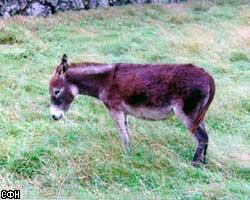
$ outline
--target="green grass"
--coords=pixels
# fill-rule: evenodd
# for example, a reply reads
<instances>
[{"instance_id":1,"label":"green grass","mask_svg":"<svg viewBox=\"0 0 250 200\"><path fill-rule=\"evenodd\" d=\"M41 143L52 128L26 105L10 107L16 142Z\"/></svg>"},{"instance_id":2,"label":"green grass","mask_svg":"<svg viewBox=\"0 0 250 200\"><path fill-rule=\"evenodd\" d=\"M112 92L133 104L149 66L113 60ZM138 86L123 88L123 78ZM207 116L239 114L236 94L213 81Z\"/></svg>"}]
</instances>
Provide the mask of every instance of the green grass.
<instances>
[{"instance_id":1,"label":"green grass","mask_svg":"<svg viewBox=\"0 0 250 200\"><path fill-rule=\"evenodd\" d=\"M250 4L235 3L231 2L220 1L216 3L200 3L196 1L174 6L155 5L137 6L129 6L99 10L63 13L47 18L17 17L7 20L0 20L0 189L21 189L22 199L53 199L57 198L68 199L201 199L250 199L250 55ZM50 119L48 85L51 74L63 53L67 53L71 61L120 62L149 63L178 63L191 62L204 67L215 79L217 88L215 99L207 115L206 123L210 134L210 142L208 154L208 164L199 168L193 168L190 164L195 148L195 143L192 137L175 117L165 121L149 122L129 117L129 124L132 134L132 150L130 155L124 155L117 135L117 131L105 107L93 98L81 96L76 99L63 121L55 122Z\"/></svg>"}]
</instances>

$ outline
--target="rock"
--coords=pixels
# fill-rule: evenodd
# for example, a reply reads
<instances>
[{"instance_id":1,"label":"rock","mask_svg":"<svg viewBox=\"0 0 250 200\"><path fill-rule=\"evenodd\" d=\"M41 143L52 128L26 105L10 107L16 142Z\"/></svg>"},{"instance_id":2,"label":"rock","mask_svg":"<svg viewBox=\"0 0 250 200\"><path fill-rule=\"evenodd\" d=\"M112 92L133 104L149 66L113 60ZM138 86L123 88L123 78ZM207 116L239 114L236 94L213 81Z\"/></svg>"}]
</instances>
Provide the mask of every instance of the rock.
<instances>
[{"instance_id":1,"label":"rock","mask_svg":"<svg viewBox=\"0 0 250 200\"><path fill-rule=\"evenodd\" d=\"M3 11L4 15L2 16L8 16L8 15L12 16L16 14L18 14L16 13L20 10L19 6L19 2L16 0L11 0L13 1L8 1L7 4L3 5L2 9L4 9L4 13Z\"/></svg>"},{"instance_id":2,"label":"rock","mask_svg":"<svg viewBox=\"0 0 250 200\"><path fill-rule=\"evenodd\" d=\"M3 14L3 18L6 19L10 17L11 17L9 13L8 12L4 12Z\"/></svg>"},{"instance_id":3,"label":"rock","mask_svg":"<svg viewBox=\"0 0 250 200\"><path fill-rule=\"evenodd\" d=\"M132 0L132 4L145 4L150 2L150 0Z\"/></svg>"},{"instance_id":4,"label":"rock","mask_svg":"<svg viewBox=\"0 0 250 200\"><path fill-rule=\"evenodd\" d=\"M109 5L112 6L119 6L124 5L129 3L129 1L125 0L109 0ZM125 3L126 2L128 3Z\"/></svg>"},{"instance_id":5,"label":"rock","mask_svg":"<svg viewBox=\"0 0 250 200\"><path fill-rule=\"evenodd\" d=\"M53 7L57 7L55 6L57 5L59 0L46 0L46 4L47 3L53 6Z\"/></svg>"},{"instance_id":6,"label":"rock","mask_svg":"<svg viewBox=\"0 0 250 200\"><path fill-rule=\"evenodd\" d=\"M159 0L150 0L150 3L157 4L157 3L161 3L163 1Z\"/></svg>"},{"instance_id":7,"label":"rock","mask_svg":"<svg viewBox=\"0 0 250 200\"><path fill-rule=\"evenodd\" d=\"M97 7L97 0L86 0L84 1L85 3L85 8L88 9L92 9Z\"/></svg>"},{"instance_id":8,"label":"rock","mask_svg":"<svg viewBox=\"0 0 250 200\"><path fill-rule=\"evenodd\" d=\"M1 1L0 8L0 13L1 13L0 15L3 15L4 18L7 18L16 14L17 14L21 13L24 8L25 10L25 6L26 7L28 3L27 0L13 0L9 1Z\"/></svg>"},{"instance_id":9,"label":"rock","mask_svg":"<svg viewBox=\"0 0 250 200\"><path fill-rule=\"evenodd\" d=\"M82 0L60 0L57 5L56 7L56 11L61 11L72 10L70 9L75 10L79 10L84 9L85 5L84 7L84 4Z\"/></svg>"},{"instance_id":10,"label":"rock","mask_svg":"<svg viewBox=\"0 0 250 200\"><path fill-rule=\"evenodd\" d=\"M97 0L97 6L103 8L107 8L109 5L109 0Z\"/></svg>"},{"instance_id":11,"label":"rock","mask_svg":"<svg viewBox=\"0 0 250 200\"><path fill-rule=\"evenodd\" d=\"M37 0L40 4L44 5L46 1L44 0ZM34 0L33 2L35 2ZM31 0L31 2L32 2L32 1Z\"/></svg>"},{"instance_id":12,"label":"rock","mask_svg":"<svg viewBox=\"0 0 250 200\"><path fill-rule=\"evenodd\" d=\"M38 2L34 2L34 3L29 4L28 8L26 10L26 14L29 15L37 17L43 16L43 17L47 16L51 14L51 10L49 6L45 6Z\"/></svg>"},{"instance_id":13,"label":"rock","mask_svg":"<svg viewBox=\"0 0 250 200\"><path fill-rule=\"evenodd\" d=\"M129 0L109 0L109 5L112 6L121 6L124 5L129 4L132 2Z\"/></svg>"},{"instance_id":14,"label":"rock","mask_svg":"<svg viewBox=\"0 0 250 200\"><path fill-rule=\"evenodd\" d=\"M84 5L82 0L72 0L72 9L75 10L79 10L84 9Z\"/></svg>"},{"instance_id":15,"label":"rock","mask_svg":"<svg viewBox=\"0 0 250 200\"><path fill-rule=\"evenodd\" d=\"M19 0L19 7L22 11L28 4L27 0Z\"/></svg>"},{"instance_id":16,"label":"rock","mask_svg":"<svg viewBox=\"0 0 250 200\"><path fill-rule=\"evenodd\" d=\"M55 9L57 11L65 11L70 9L70 5L68 1L59 1Z\"/></svg>"},{"instance_id":17,"label":"rock","mask_svg":"<svg viewBox=\"0 0 250 200\"><path fill-rule=\"evenodd\" d=\"M8 18L14 15L20 14L21 15L43 16L44 17L50 15L59 11L74 10L89 9L101 7L102 8L106 8L109 6L119 6L127 4L135 4L158 3L173 3L171 2L179 3L188 0L0 0L0 17Z\"/></svg>"}]
</instances>

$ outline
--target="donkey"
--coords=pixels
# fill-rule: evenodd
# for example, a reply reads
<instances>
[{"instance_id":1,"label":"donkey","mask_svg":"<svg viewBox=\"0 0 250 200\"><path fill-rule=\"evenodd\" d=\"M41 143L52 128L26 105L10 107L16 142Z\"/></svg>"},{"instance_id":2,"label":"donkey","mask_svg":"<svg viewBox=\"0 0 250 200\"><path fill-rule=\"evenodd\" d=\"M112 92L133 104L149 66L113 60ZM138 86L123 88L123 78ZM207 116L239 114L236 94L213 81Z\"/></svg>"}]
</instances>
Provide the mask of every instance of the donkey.
<instances>
[{"instance_id":1,"label":"donkey","mask_svg":"<svg viewBox=\"0 0 250 200\"><path fill-rule=\"evenodd\" d=\"M204 163L208 145L208 136L204 122L204 117L214 97L215 91L215 84L213 78L201 68L197 67L192 64L130 64L120 63L112 64L90 63L68 63L66 54L64 54L59 65L56 68L52 76L49 84L49 88L51 100L50 111L51 115L54 120L59 120L69 108L76 95L80 94L92 96L101 100L108 110L119 130L119 135L126 153L129 149L129 140L131 135L127 126L127 116L132 115L136 117L151 120L162 120L168 117L173 112L197 140L197 148L192 161L192 165Z\"/></svg>"}]
</instances>

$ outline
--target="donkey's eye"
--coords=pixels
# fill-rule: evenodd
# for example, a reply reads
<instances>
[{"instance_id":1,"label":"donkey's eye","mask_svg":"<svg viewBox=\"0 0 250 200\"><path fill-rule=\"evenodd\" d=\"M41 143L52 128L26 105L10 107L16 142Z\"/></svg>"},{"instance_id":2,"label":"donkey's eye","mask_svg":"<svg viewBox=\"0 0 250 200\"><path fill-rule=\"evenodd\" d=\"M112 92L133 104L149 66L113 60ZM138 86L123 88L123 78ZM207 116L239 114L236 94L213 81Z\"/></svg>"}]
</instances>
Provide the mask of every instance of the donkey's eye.
<instances>
[{"instance_id":1,"label":"donkey's eye","mask_svg":"<svg viewBox=\"0 0 250 200\"><path fill-rule=\"evenodd\" d=\"M60 93L60 89L57 89L53 91L54 95L55 96L56 96Z\"/></svg>"}]
</instances>

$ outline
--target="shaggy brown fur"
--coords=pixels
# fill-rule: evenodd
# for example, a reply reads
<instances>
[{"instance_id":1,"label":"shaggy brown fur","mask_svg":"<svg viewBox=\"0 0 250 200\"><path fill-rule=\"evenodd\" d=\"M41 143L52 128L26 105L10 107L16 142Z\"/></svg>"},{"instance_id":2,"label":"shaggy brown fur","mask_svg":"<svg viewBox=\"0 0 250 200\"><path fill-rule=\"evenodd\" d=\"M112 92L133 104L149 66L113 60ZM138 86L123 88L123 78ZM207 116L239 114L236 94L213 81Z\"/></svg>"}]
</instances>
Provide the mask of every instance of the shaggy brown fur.
<instances>
[{"instance_id":1,"label":"shaggy brown fur","mask_svg":"<svg viewBox=\"0 0 250 200\"><path fill-rule=\"evenodd\" d=\"M126 126L126 115L132 115L146 119L155 120L165 119L172 110L183 123L195 136L198 142L197 152L192 162L204 162L208 140L208 138L203 121L206 112L214 97L215 91L215 86L213 78L203 69L191 64L127 64L123 63L113 64L85 63L78 63L68 64L66 56L64 56L61 63L57 68L50 82L51 102L53 106L64 112L67 110L74 97L72 88L78 93L95 97L99 99L106 105L110 112L120 131L120 135L126 149L128 149L129 136L129 132ZM61 92L61 96L55 95L55 90Z\"/></svg>"}]
</instances>

